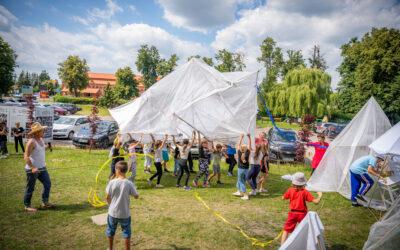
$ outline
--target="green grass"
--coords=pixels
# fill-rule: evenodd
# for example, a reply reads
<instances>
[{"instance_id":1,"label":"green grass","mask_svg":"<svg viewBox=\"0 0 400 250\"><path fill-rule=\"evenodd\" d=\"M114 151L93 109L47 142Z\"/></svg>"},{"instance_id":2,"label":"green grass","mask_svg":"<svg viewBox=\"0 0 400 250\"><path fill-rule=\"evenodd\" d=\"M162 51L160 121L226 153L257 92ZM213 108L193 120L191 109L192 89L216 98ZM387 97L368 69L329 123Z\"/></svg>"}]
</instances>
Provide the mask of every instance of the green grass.
<instances>
[{"instance_id":1,"label":"green grass","mask_svg":"<svg viewBox=\"0 0 400 250\"><path fill-rule=\"evenodd\" d=\"M56 147L53 152L47 152L47 163L52 183L50 200L58 205L54 210L42 210L33 215L23 211L23 196L26 178L23 168L22 155L10 155L9 158L0 160L0 211L1 215L0 226L1 231L0 242L0 249L106 249L107 240L104 234L105 226L96 226L91 221L90 216L107 212L106 208L94 208L87 201L87 194L94 181L99 167L107 158L108 152L104 150L89 152L85 150L68 149ZM216 218L194 198L194 192L175 188L175 177L165 173L161 182L167 187L160 189L149 188L146 183L147 175L143 173L142 161L140 159L137 180L138 189L141 196L139 200L132 199L132 227L133 231L132 246L137 249L254 249L250 243L235 229ZM200 195L210 207L216 210L231 222L238 225L251 236L263 241L271 240L280 232L287 215L288 203L281 200L281 195L290 186L289 182L280 180L281 175L303 170L309 176L309 170L301 165L279 165L271 164L271 171L267 186L269 193L255 197L248 201L243 201L234 196L236 177L226 177L227 167L224 163L222 180L225 184L205 189L197 189ZM351 207L349 201L335 193L326 193L319 205L308 205L309 209L318 212L325 227L325 241L329 249L361 249L368 235L370 225L375 222L368 209ZM109 171L108 167L100 175L100 195L104 199L104 191ZM38 181L33 198L33 206L39 206L42 186ZM117 249L122 249L123 243L118 229L116 240ZM279 246L276 240L269 248L274 250Z\"/></svg>"},{"instance_id":2,"label":"green grass","mask_svg":"<svg viewBox=\"0 0 400 250\"><path fill-rule=\"evenodd\" d=\"M82 110L77 112L76 114L79 115L87 115L91 114L91 111L92 105L76 105L82 108ZM107 108L99 107L98 106L99 112L98 116L110 116L110 114Z\"/></svg>"},{"instance_id":3,"label":"green grass","mask_svg":"<svg viewBox=\"0 0 400 250\"><path fill-rule=\"evenodd\" d=\"M286 122L276 122L276 125L280 128L286 129L290 129L299 130L300 128L300 126L298 124L294 123L290 124ZM269 127L269 128L273 126L271 121L269 120L257 120L256 123L258 128L264 128Z\"/></svg>"}]
</instances>

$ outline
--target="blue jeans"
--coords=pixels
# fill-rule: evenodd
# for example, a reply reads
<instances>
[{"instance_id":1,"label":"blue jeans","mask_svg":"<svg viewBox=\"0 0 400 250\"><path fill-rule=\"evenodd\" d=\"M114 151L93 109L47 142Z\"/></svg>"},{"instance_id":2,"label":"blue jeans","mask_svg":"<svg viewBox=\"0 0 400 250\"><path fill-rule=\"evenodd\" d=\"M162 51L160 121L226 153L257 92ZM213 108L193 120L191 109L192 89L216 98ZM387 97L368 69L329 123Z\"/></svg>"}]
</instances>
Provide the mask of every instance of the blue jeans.
<instances>
[{"instance_id":1,"label":"blue jeans","mask_svg":"<svg viewBox=\"0 0 400 250\"><path fill-rule=\"evenodd\" d=\"M37 178L43 184L43 188L42 199L43 203L47 203L49 200L50 191L51 187L51 181L48 173L46 169L45 169L33 174L32 172L27 172L27 184L25 190L24 200L24 204L27 208L31 206L31 201Z\"/></svg>"},{"instance_id":2,"label":"blue jeans","mask_svg":"<svg viewBox=\"0 0 400 250\"><path fill-rule=\"evenodd\" d=\"M180 168L179 163L179 159L174 159L174 173L175 175L179 174Z\"/></svg>"},{"instance_id":3,"label":"blue jeans","mask_svg":"<svg viewBox=\"0 0 400 250\"><path fill-rule=\"evenodd\" d=\"M111 217L113 216L108 215L107 219L106 236L109 237L113 237L115 234L118 224L118 222L121 226L122 232L122 237L125 238L130 238L131 236L131 217L126 218L122 219Z\"/></svg>"},{"instance_id":4,"label":"blue jeans","mask_svg":"<svg viewBox=\"0 0 400 250\"><path fill-rule=\"evenodd\" d=\"M257 177L260 171L261 167L260 165L254 165L252 164L250 169L248 173L246 178L249 184L253 190L256 190L257 188Z\"/></svg>"},{"instance_id":5,"label":"blue jeans","mask_svg":"<svg viewBox=\"0 0 400 250\"><path fill-rule=\"evenodd\" d=\"M361 175L353 173L350 170L351 182L351 199L352 201L356 201L356 196L359 195L365 195L370 189L373 186L374 182L372 178L366 173ZM360 188L361 185L361 190Z\"/></svg>"},{"instance_id":6,"label":"blue jeans","mask_svg":"<svg viewBox=\"0 0 400 250\"><path fill-rule=\"evenodd\" d=\"M237 175L238 173L237 180L237 188L240 192L245 193L246 191L246 176L248 172L248 169L238 168Z\"/></svg>"}]
</instances>

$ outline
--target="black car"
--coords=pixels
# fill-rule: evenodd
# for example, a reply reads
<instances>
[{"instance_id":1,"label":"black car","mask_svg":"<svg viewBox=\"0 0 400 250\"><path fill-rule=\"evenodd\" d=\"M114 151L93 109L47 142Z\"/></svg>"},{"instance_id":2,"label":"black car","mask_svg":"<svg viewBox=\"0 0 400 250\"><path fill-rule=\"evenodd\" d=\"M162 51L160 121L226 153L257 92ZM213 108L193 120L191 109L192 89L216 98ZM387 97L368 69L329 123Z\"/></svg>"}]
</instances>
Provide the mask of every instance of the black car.
<instances>
[{"instance_id":1,"label":"black car","mask_svg":"<svg viewBox=\"0 0 400 250\"><path fill-rule=\"evenodd\" d=\"M62 108L67 110L69 114L74 114L79 111L78 107L76 105L68 103L56 103L56 105Z\"/></svg>"},{"instance_id":2,"label":"black car","mask_svg":"<svg viewBox=\"0 0 400 250\"><path fill-rule=\"evenodd\" d=\"M324 132L327 137L331 139L335 139L339 134L345 127L347 125L343 124L335 124L327 128Z\"/></svg>"},{"instance_id":3,"label":"black car","mask_svg":"<svg viewBox=\"0 0 400 250\"><path fill-rule=\"evenodd\" d=\"M271 128L268 133L269 151L269 156L270 160L276 161L280 161L291 162L295 160L296 152L296 148L297 136L295 131L293 130L281 129L277 130L276 128Z\"/></svg>"},{"instance_id":4,"label":"black car","mask_svg":"<svg viewBox=\"0 0 400 250\"><path fill-rule=\"evenodd\" d=\"M97 128L96 132L93 137L95 143L95 147L100 148L108 148L113 142L117 135L118 131L118 126L116 122L112 121L100 121L95 124L97 124ZM90 124L87 124L80 129L73 137L73 145L77 147L86 147L90 145L91 131Z\"/></svg>"}]
</instances>

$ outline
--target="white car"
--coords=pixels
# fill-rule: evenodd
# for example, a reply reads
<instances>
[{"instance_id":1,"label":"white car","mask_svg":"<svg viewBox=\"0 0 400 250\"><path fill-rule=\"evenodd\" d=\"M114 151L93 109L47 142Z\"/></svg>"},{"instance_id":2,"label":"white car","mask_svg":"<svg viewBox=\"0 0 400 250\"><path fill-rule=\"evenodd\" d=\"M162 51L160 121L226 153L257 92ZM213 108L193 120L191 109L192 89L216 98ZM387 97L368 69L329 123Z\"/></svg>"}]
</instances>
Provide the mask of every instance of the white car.
<instances>
[{"instance_id":1,"label":"white car","mask_svg":"<svg viewBox=\"0 0 400 250\"><path fill-rule=\"evenodd\" d=\"M70 116L62 116L57 120L54 121L53 128L53 138L64 138L72 140L74 134L80 130L82 126L83 126L89 122L87 117L85 116L72 115Z\"/></svg>"}]
</instances>

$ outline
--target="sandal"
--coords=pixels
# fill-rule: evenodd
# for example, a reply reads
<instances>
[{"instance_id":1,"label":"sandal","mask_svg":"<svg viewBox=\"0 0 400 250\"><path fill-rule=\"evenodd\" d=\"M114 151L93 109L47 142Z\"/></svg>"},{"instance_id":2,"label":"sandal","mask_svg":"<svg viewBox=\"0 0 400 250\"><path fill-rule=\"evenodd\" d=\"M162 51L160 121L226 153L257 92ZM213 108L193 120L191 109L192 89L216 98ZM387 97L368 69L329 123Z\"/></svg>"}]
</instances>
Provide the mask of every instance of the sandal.
<instances>
[{"instance_id":1,"label":"sandal","mask_svg":"<svg viewBox=\"0 0 400 250\"><path fill-rule=\"evenodd\" d=\"M28 212L37 212L37 209L32 207L25 207L25 211Z\"/></svg>"}]
</instances>

